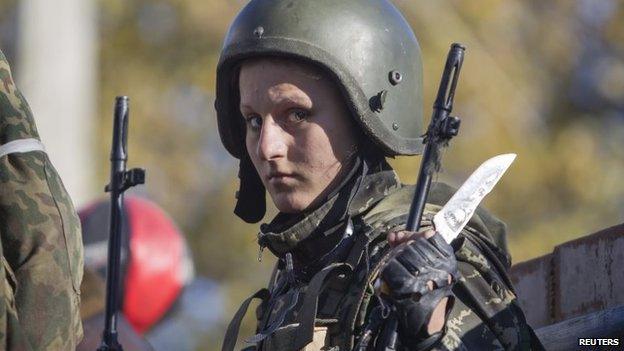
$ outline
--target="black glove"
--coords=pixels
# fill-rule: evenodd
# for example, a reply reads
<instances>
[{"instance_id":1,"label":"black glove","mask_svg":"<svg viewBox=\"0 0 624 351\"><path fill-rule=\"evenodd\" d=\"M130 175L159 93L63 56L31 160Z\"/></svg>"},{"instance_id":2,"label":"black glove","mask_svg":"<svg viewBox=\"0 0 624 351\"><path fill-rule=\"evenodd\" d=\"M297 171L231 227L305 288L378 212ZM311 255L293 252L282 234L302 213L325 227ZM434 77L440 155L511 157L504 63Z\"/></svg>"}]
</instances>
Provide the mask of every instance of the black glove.
<instances>
[{"instance_id":1,"label":"black glove","mask_svg":"<svg viewBox=\"0 0 624 351\"><path fill-rule=\"evenodd\" d=\"M458 276L457 263L452 247L444 241L441 235L437 233L428 239L422 236L397 246L389 252L388 261L382 272L381 277L389 291L385 292L395 307L397 313L399 338L403 346L415 350L426 349L442 336L442 331L431 335L427 332L427 327L434 309L444 297L449 297L446 308L446 318L454 303L454 296L451 290ZM428 282L434 285L432 290L428 287ZM449 284L449 274L452 278Z\"/></svg>"}]
</instances>

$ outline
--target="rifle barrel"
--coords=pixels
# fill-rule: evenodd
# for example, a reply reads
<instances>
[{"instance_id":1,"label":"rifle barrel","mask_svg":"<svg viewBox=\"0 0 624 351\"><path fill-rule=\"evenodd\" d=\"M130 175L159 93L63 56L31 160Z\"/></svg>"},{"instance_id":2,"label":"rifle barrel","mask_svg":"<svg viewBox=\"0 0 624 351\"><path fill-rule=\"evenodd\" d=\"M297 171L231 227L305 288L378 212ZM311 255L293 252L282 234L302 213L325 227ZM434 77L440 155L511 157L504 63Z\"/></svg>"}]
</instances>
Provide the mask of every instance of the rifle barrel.
<instances>
[{"instance_id":1,"label":"rifle barrel","mask_svg":"<svg viewBox=\"0 0 624 351\"><path fill-rule=\"evenodd\" d=\"M121 351L122 347L118 340L117 323L117 315L120 304L119 298L120 286L120 272L122 224L124 190L124 179L126 171L127 151L127 136L129 108L129 99L125 96L116 97L115 107L112 144L110 157L111 165L110 183L107 188L110 192L110 218L106 291L105 325L102 343L98 351Z\"/></svg>"},{"instance_id":2,"label":"rifle barrel","mask_svg":"<svg viewBox=\"0 0 624 351\"><path fill-rule=\"evenodd\" d=\"M465 47L457 43L453 43L449 51L436 98L434 103L431 121L424 139L425 146L420 167L413 200L410 207L406 228L407 231L420 231L421 221L432 180L433 173L437 169L436 165L440 162L439 150L456 134L459 127L459 120L450 116L453 106L455 92L464 56Z\"/></svg>"}]
</instances>

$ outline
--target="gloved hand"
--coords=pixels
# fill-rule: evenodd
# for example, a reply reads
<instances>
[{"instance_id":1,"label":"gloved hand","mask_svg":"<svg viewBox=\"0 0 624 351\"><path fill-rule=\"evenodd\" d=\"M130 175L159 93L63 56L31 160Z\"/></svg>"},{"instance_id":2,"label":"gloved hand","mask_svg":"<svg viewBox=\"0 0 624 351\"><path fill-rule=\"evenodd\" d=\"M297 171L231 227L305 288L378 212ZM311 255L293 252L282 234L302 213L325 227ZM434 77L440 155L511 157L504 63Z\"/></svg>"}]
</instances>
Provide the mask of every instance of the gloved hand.
<instances>
[{"instance_id":1,"label":"gloved hand","mask_svg":"<svg viewBox=\"0 0 624 351\"><path fill-rule=\"evenodd\" d=\"M418 349L424 348L432 344L442 336L442 328L455 300L451 290L458 276L457 263L453 249L439 234L430 231L421 233L410 233L402 232L389 234L388 240L391 246L396 246L387 254L385 267L381 273L382 287L382 294L393 303L397 313L399 338L403 346ZM445 310L435 314L443 316L443 323L438 323L438 328L429 328L433 313L436 308L445 304Z\"/></svg>"}]
</instances>

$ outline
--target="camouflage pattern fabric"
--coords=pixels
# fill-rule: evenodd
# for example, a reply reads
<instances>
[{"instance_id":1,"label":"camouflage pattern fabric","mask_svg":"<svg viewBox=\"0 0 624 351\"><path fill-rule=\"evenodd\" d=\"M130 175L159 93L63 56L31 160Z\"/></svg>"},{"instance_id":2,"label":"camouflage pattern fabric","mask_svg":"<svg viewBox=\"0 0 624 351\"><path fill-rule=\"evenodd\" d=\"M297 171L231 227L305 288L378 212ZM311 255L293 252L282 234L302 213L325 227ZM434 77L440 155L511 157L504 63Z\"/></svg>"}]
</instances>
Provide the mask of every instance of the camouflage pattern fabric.
<instances>
[{"instance_id":1,"label":"camouflage pattern fabric","mask_svg":"<svg viewBox=\"0 0 624 351\"><path fill-rule=\"evenodd\" d=\"M71 201L57 173L45 152L34 151L23 153L14 153L0 157L0 238L2 266L0 326L0 349L13 350L73 350L82 337L82 329L79 311L80 299L80 287L83 271L83 255L79 221ZM14 84L9 65L4 55L0 51L0 144L22 139L39 138L31 111L25 99Z\"/></svg>"},{"instance_id":2,"label":"camouflage pattern fabric","mask_svg":"<svg viewBox=\"0 0 624 351\"><path fill-rule=\"evenodd\" d=\"M277 267L269 284L270 296L257 308L258 331L262 340L256 343L256 350L271 351L293 350L294 345L303 350L351 350L357 344L359 336L369 320L371 309L379 303L373 293L373 284L379 273L379 260L388 250L386 233L404 228L412 197L414 186L401 186L393 170L368 175L351 203L348 211L355 224L353 237L356 238L347 255L342 255L336 262L345 262L352 270L348 280L329 274L318 293L311 287L323 270L310 279L291 284L283 263ZM453 245L461 277L453 290L457 299L446 322L444 335L432 349L438 350L531 350L530 330L519 307L506 271L510 264L505 238L505 225L480 207ZM322 205L318 210L280 233L270 233L268 247L279 256L287 251L302 250L301 246L314 246L308 231L321 221L317 212L324 210ZM456 190L442 183L434 183L425 210L424 227L430 226L432 217ZM299 335L306 332L301 325L306 325L306 304L319 303L314 316L313 342L307 346L296 344L301 339ZM338 231L344 231L344 226L338 226ZM331 234L324 233L326 239L331 238ZM315 298L308 298L308 294L316 294ZM308 223L310 218L315 218L312 224ZM409 349L409 345L403 345L402 349ZM317 251L317 258L323 253Z\"/></svg>"}]
</instances>

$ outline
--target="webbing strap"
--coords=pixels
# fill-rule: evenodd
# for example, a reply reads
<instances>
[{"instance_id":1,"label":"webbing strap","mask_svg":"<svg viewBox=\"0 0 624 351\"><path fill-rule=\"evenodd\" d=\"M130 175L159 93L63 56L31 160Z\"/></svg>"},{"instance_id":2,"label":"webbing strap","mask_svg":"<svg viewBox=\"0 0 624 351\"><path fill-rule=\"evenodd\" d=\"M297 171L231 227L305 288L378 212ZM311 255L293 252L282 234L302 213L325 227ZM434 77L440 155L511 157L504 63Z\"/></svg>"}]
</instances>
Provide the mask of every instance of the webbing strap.
<instances>
[{"instance_id":1,"label":"webbing strap","mask_svg":"<svg viewBox=\"0 0 624 351\"><path fill-rule=\"evenodd\" d=\"M269 293L268 289L264 288L259 290L254 294L245 300L241 305L228 326L223 342L222 351L233 351L235 347L238 336L239 331L241 322L247 311L250 304L253 299L258 298L265 302L269 297Z\"/></svg>"},{"instance_id":2,"label":"webbing strap","mask_svg":"<svg viewBox=\"0 0 624 351\"><path fill-rule=\"evenodd\" d=\"M10 154L15 153L24 153L34 151L40 151L45 152L45 148L43 144L39 140L32 138L27 139L22 139L14 140L5 144L0 145L0 157Z\"/></svg>"},{"instance_id":3,"label":"webbing strap","mask_svg":"<svg viewBox=\"0 0 624 351\"><path fill-rule=\"evenodd\" d=\"M355 243L351 249L347 258L345 262L352 267L357 267L360 260L365 251L364 248L372 239L368 237L366 232L361 232L363 233L359 233Z\"/></svg>"},{"instance_id":4,"label":"webbing strap","mask_svg":"<svg viewBox=\"0 0 624 351\"><path fill-rule=\"evenodd\" d=\"M300 321L299 330L292 345L294 350L302 349L307 345L313 341L315 320L318 306L318 298L321 291L322 287L330 273L334 273L338 272L346 275L352 271L352 268L348 265L344 263L335 263L326 267L315 275L312 279L307 288L299 317Z\"/></svg>"}]
</instances>

